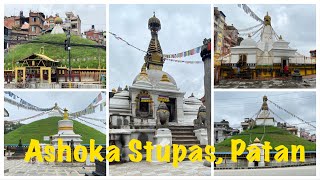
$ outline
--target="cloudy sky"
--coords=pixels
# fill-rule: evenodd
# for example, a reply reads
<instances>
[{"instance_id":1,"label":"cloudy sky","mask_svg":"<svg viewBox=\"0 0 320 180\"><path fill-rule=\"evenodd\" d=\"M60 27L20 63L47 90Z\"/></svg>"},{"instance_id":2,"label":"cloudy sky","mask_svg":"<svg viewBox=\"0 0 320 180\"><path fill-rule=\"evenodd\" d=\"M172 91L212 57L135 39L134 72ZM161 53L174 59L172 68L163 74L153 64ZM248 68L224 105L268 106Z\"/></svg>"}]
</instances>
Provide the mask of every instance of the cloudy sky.
<instances>
[{"instance_id":1,"label":"cloudy sky","mask_svg":"<svg viewBox=\"0 0 320 180\"><path fill-rule=\"evenodd\" d=\"M110 13L110 31L116 34L126 40L130 43L144 50L147 50L151 36L148 26L148 19L153 16L154 10L161 23L161 29L159 32L159 38L162 49L165 54L170 54L182 52L202 45L203 39L211 37L211 30L210 5L110 5L109 9ZM144 57L145 53L141 52L110 36L110 90L119 86L132 85L133 79L139 73L144 62ZM204 95L203 84L203 64L186 64L166 61L163 70L170 74L176 81L180 90L186 92L187 97L193 92L196 97L200 98ZM200 53L186 58L183 60L194 60L201 61Z\"/></svg>"},{"instance_id":2,"label":"cloudy sky","mask_svg":"<svg viewBox=\"0 0 320 180\"><path fill-rule=\"evenodd\" d=\"M283 39L291 43L288 45L293 48L298 49L298 52L304 55L309 56L309 51L316 49L316 5L270 5L265 4L263 5L254 5L250 4L249 6L254 13L259 17L263 20L263 19L267 12L271 17L271 24L278 35L282 35ZM229 25L233 24L237 29L244 29L259 24L259 22L253 19L240 8L235 4L231 5L213 5L216 6L226 15L226 23Z\"/></svg>"},{"instance_id":3,"label":"cloudy sky","mask_svg":"<svg viewBox=\"0 0 320 180\"><path fill-rule=\"evenodd\" d=\"M215 100L214 105L214 121L220 121L223 119L229 121L231 127L240 128L240 123L246 118L250 118L256 114L261 107L263 101L262 99L264 95L267 95L268 99L272 101L292 113L306 121L310 122L314 125L316 125L316 99L315 92L273 92L268 91L264 92L215 92L214 97ZM293 125L299 123L298 127L304 128L309 130L310 132L315 133L315 130L311 127L304 124L299 124L302 122L298 120L269 102L268 105L270 109L288 123ZM276 121L284 122L277 117L273 115Z\"/></svg>"},{"instance_id":4,"label":"cloudy sky","mask_svg":"<svg viewBox=\"0 0 320 180\"><path fill-rule=\"evenodd\" d=\"M63 5L59 4L27 4L23 5L17 4L13 4L11 5L5 5L5 9L4 16L11 16L15 15L18 16L21 9L24 13L24 16L29 16L29 10L42 12L46 15L51 16L49 15L54 15L58 13L60 17L64 19L66 17L65 13L72 11L75 15L79 15L81 22L81 31L83 32L91 28L91 25L95 25L95 30L106 30L106 5L90 4L92 5L84 4L71 4L73 5L67 4Z\"/></svg>"}]
</instances>

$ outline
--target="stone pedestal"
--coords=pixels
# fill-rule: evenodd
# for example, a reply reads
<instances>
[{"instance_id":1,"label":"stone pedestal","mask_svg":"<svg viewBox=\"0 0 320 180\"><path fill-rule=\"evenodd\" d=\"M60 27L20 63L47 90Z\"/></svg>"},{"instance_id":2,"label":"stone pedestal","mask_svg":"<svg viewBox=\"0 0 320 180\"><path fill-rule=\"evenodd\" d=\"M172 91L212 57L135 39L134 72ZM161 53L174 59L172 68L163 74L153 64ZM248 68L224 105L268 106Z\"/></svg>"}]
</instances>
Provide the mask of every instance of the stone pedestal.
<instances>
[{"instance_id":1,"label":"stone pedestal","mask_svg":"<svg viewBox=\"0 0 320 180\"><path fill-rule=\"evenodd\" d=\"M263 144L261 144L259 139L257 138L255 139L253 144L249 145L249 147L252 146L257 146L260 150L260 161L258 162L248 162L248 166L249 168L260 167L265 167L264 155ZM249 152L250 154L250 151Z\"/></svg>"},{"instance_id":2,"label":"stone pedestal","mask_svg":"<svg viewBox=\"0 0 320 180\"><path fill-rule=\"evenodd\" d=\"M200 145L208 145L208 136L207 129L205 128L200 128L202 129L198 129L193 131L195 134L195 135L200 142Z\"/></svg>"},{"instance_id":3,"label":"stone pedestal","mask_svg":"<svg viewBox=\"0 0 320 180\"><path fill-rule=\"evenodd\" d=\"M23 147L21 139L20 138L19 143L15 150L14 154L11 155L13 156L8 156L7 159L9 160L20 159L24 159L25 157L25 151Z\"/></svg>"},{"instance_id":4,"label":"stone pedestal","mask_svg":"<svg viewBox=\"0 0 320 180\"><path fill-rule=\"evenodd\" d=\"M104 160L101 162L97 160L95 160L95 171L93 171L90 173L85 173L85 176L106 176L106 160ZM106 155L106 150L104 149L102 149L100 153L102 157L105 157Z\"/></svg>"},{"instance_id":5,"label":"stone pedestal","mask_svg":"<svg viewBox=\"0 0 320 180\"><path fill-rule=\"evenodd\" d=\"M162 153L164 153L164 147L167 145L172 145L172 135L171 130L170 130L167 128L161 128L157 130L156 129L156 133L154 138L155 140L154 148L152 152L152 162L158 162L157 157L157 145L161 145L162 147Z\"/></svg>"},{"instance_id":6,"label":"stone pedestal","mask_svg":"<svg viewBox=\"0 0 320 180\"><path fill-rule=\"evenodd\" d=\"M131 131L123 129L110 129L109 132L109 141L115 143L113 144L120 148L121 158L121 162L128 162L129 160L129 159L128 155L131 153L129 149L129 143L131 139Z\"/></svg>"}]
</instances>

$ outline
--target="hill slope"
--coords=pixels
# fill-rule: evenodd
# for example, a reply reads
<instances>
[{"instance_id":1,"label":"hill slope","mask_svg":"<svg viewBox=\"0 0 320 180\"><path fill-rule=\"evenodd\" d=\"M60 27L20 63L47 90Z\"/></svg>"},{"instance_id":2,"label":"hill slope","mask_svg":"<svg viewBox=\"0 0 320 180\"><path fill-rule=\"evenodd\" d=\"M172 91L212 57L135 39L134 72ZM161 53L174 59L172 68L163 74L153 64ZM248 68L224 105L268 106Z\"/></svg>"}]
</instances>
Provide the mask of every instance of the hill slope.
<instances>
[{"instance_id":1,"label":"hill slope","mask_svg":"<svg viewBox=\"0 0 320 180\"><path fill-rule=\"evenodd\" d=\"M266 126L266 132L262 143L263 145L264 141L269 141L271 146L274 148L277 146L282 145L286 146L289 150L290 152L291 148L291 145L302 145L304 146L306 151L312 151L316 150L316 144L312 142L310 142L304 139L291 134L287 131L286 130L275 127ZM253 141L256 137L260 139L260 141L263 135L264 130L264 128L260 126L250 130L245 131L239 134L227 139L216 145L215 144L216 152L230 152L231 150L231 139L242 139L248 146L250 143L250 133L251 135L251 141ZM270 150L273 151L275 150Z\"/></svg>"},{"instance_id":2,"label":"hill slope","mask_svg":"<svg viewBox=\"0 0 320 180\"><path fill-rule=\"evenodd\" d=\"M52 135L57 134L58 130L58 121L61 120L61 117L51 117L49 118L33 122L29 124L24 125L13 131L7 134L5 134L4 140L5 144L18 144L20 137L21 137L23 145L24 144L29 144L31 138L32 139L36 139L43 143L50 143L48 142L43 140L43 137ZM82 144L89 144L90 139L95 139L97 145L98 144L106 144L106 135L88 126L82 124L76 121L72 121L74 122L74 132L81 135L83 140Z\"/></svg>"},{"instance_id":3,"label":"hill slope","mask_svg":"<svg viewBox=\"0 0 320 180\"><path fill-rule=\"evenodd\" d=\"M68 62L66 59L68 59L68 54L65 50L63 45L67 35L61 34L57 34L53 35L49 34L44 34L46 35L39 36L33 40L33 42L18 45L13 48L7 53L5 54L4 59L5 65L5 69L12 68L12 62L15 62L16 60L20 60L34 53L39 53L41 47L44 47L44 54L49 57L56 60L60 60L64 59L65 61L61 61L63 66L66 65L68 66ZM96 42L76 36L71 36L71 59L81 59L77 61L72 61L72 67L78 68L79 65L83 68L87 67L92 68L98 68L99 64L99 59L101 60L100 65L101 68L106 68L106 50L101 48L80 46L72 46L72 43L77 44L82 44L93 45L97 44ZM41 43L43 42L62 43L60 44L53 44Z\"/></svg>"}]
</instances>

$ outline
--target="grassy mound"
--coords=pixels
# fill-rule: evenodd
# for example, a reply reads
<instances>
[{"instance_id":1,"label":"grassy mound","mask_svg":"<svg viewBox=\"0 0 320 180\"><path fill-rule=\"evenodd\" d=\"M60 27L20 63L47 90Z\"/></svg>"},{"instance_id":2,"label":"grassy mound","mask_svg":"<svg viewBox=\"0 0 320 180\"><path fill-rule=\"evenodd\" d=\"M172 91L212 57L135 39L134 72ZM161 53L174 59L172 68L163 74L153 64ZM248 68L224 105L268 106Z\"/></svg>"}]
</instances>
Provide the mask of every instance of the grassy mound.
<instances>
[{"instance_id":1,"label":"grassy mound","mask_svg":"<svg viewBox=\"0 0 320 180\"><path fill-rule=\"evenodd\" d=\"M61 117L51 117L49 118L33 122L29 124L24 125L13 131L12 131L4 136L4 140L5 144L18 144L20 137L21 137L23 145L24 144L28 144L30 143L30 139L36 139L40 141L42 143L49 143L48 141L44 141L43 138L44 136L48 136L52 135L57 134L58 130L58 121L61 120ZM73 121L74 123L74 131L76 134L80 134L82 137L82 144L89 144L90 139L94 139L96 144L106 144L106 135L86 125L82 124L77 121Z\"/></svg>"},{"instance_id":2,"label":"grassy mound","mask_svg":"<svg viewBox=\"0 0 320 180\"><path fill-rule=\"evenodd\" d=\"M66 35L62 34L57 34L53 35L49 34L45 34L37 37L31 42L26 43L18 45L13 48L7 53L5 54L4 59L5 65L5 69L12 68L12 62L15 63L15 61L23 59L34 53L39 53L41 47L44 47L44 54L49 57L55 60L60 60L63 66L68 65L68 52L64 48L64 42L66 39ZM72 44L77 44L96 45L97 43L91 40L86 39L78 36L71 36L71 63L72 67L77 68L79 67L84 68L88 67L91 68L99 68L99 59L100 61L100 68L106 68L106 50L101 48L96 47L76 46L72 46ZM49 44L44 42L61 43L59 44Z\"/></svg>"},{"instance_id":3,"label":"grassy mound","mask_svg":"<svg viewBox=\"0 0 320 180\"><path fill-rule=\"evenodd\" d=\"M316 149L316 144L312 142L308 141L304 139L291 134L287 131L286 130L275 127L266 126L266 132L264 137L261 143L264 144L264 141L269 141L271 146L275 148L277 146L282 145L286 146L289 150L290 152L291 148L291 145L302 145L304 146L306 151L315 151ZM215 144L216 152L230 152L231 150L231 139L240 139L244 141L248 146L250 143L250 133L251 135L251 142L252 140L253 142L256 137L260 139L260 141L263 135L264 129L263 125L258 127L253 128L255 129L247 130L239 134L227 139L216 145ZM274 149L273 150L270 151L274 151Z\"/></svg>"}]
</instances>

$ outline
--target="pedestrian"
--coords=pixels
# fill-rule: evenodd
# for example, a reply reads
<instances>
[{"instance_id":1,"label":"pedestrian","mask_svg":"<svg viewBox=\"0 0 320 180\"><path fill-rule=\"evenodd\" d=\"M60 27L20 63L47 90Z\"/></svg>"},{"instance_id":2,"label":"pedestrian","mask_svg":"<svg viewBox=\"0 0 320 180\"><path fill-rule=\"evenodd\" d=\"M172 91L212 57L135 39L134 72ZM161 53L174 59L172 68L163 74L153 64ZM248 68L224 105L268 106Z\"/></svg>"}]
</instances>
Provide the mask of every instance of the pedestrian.
<instances>
[{"instance_id":1,"label":"pedestrian","mask_svg":"<svg viewBox=\"0 0 320 180\"><path fill-rule=\"evenodd\" d=\"M241 71L240 67L240 63L239 61L236 65L237 67L237 75L239 79L240 77L240 71Z\"/></svg>"},{"instance_id":2,"label":"pedestrian","mask_svg":"<svg viewBox=\"0 0 320 180\"><path fill-rule=\"evenodd\" d=\"M285 65L284 69L283 70L286 77L288 77L289 73L289 70L288 65Z\"/></svg>"}]
</instances>

